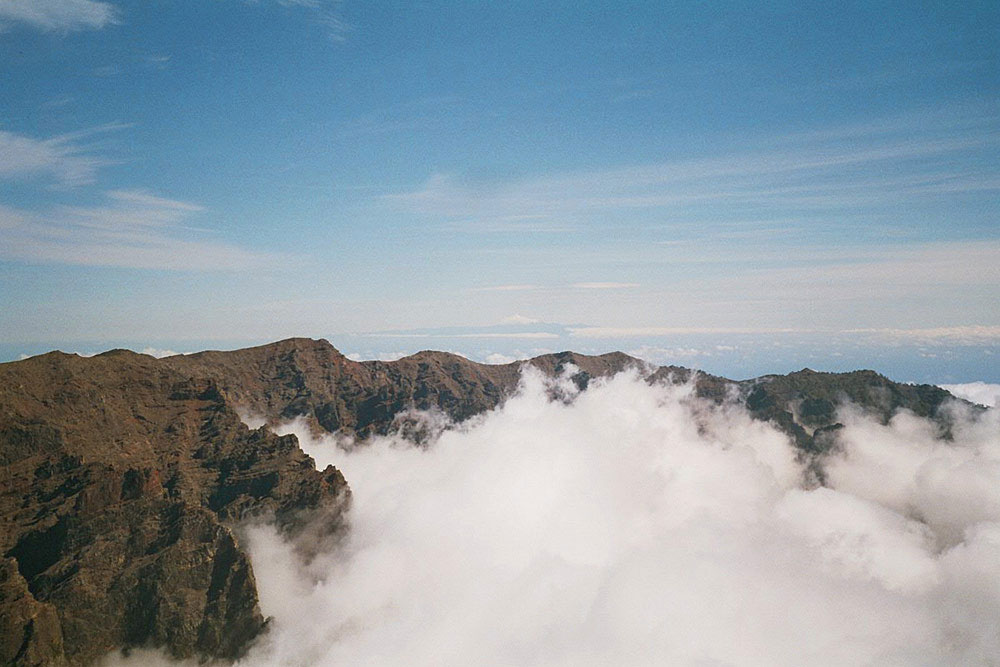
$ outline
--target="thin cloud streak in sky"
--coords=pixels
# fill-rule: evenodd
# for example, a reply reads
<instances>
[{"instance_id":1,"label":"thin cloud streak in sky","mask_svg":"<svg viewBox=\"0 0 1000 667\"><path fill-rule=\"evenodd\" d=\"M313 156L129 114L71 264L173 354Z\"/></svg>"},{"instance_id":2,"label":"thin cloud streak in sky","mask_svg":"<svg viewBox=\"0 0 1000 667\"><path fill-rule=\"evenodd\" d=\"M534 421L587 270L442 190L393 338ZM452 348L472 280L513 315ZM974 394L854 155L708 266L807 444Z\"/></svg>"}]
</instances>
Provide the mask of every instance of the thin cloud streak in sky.
<instances>
[{"instance_id":1,"label":"thin cloud streak in sky","mask_svg":"<svg viewBox=\"0 0 1000 667\"><path fill-rule=\"evenodd\" d=\"M844 259L806 267L785 267L760 271L776 282L774 287L790 282L832 286L836 290L851 285L861 285L875 292L898 286L988 286L1000 288L1000 240L986 238L981 240L922 243L890 246L877 255L854 257L848 255Z\"/></svg>"},{"instance_id":2,"label":"thin cloud streak in sky","mask_svg":"<svg viewBox=\"0 0 1000 667\"><path fill-rule=\"evenodd\" d=\"M540 289L540 285L528 284L511 284L507 285L501 285L484 287L472 288L472 291L499 292L530 291Z\"/></svg>"},{"instance_id":3,"label":"thin cloud streak in sky","mask_svg":"<svg viewBox=\"0 0 1000 667\"><path fill-rule=\"evenodd\" d=\"M582 327L570 328L570 336L584 338L626 338L652 336L663 336L701 334L763 334L786 333L802 333L808 330L794 329L710 328L690 327Z\"/></svg>"},{"instance_id":4,"label":"thin cloud streak in sky","mask_svg":"<svg viewBox=\"0 0 1000 667\"><path fill-rule=\"evenodd\" d=\"M49 176L62 186L77 186L93 183L98 168L111 162L94 154L92 147L81 143L80 139L123 127L116 124L54 137L48 139L37 139L0 130L0 179L10 179Z\"/></svg>"},{"instance_id":5,"label":"thin cloud streak in sky","mask_svg":"<svg viewBox=\"0 0 1000 667\"><path fill-rule=\"evenodd\" d=\"M583 282L579 283L575 283L571 286L578 289L599 290L629 289L641 286L637 283L619 282Z\"/></svg>"},{"instance_id":6,"label":"thin cloud streak in sky","mask_svg":"<svg viewBox=\"0 0 1000 667\"><path fill-rule=\"evenodd\" d=\"M511 284L509 285L500 285L484 287L471 288L471 291L488 292L515 292L544 290L549 291L555 291L565 289L565 287L556 285L545 287L535 284ZM572 289L597 290L628 289L642 286L638 283L624 282L598 282L578 282L567 286Z\"/></svg>"},{"instance_id":7,"label":"thin cloud streak in sky","mask_svg":"<svg viewBox=\"0 0 1000 667\"><path fill-rule=\"evenodd\" d=\"M754 211L763 206L780 210L837 210L890 205L902 198L931 198L945 193L982 192L997 189L995 167L986 174L927 166L924 160L996 146L999 134L976 128L974 133L956 121L938 119L937 136L923 129L919 138L902 139L873 129L863 134L857 146L843 145L830 146L806 135L796 137L797 145L780 151L744 154L553 175L489 184L465 184L446 174L433 174L420 190L388 196L388 200L423 215L471 221L472 230L486 226L502 229L505 221L531 219L534 227L556 226L590 220L604 212L668 208L676 211L718 206ZM888 162L905 169L903 176L890 176L879 167ZM995 125L997 119L985 115L983 123ZM906 123L898 132L917 130Z\"/></svg>"},{"instance_id":8,"label":"thin cloud streak in sky","mask_svg":"<svg viewBox=\"0 0 1000 667\"><path fill-rule=\"evenodd\" d=\"M4 232L5 243L0 249L0 257L29 262L153 269L210 271L247 269L252 266L264 266L274 263L276 256L247 250L216 241L191 239L192 234L204 234L203 230L184 224L190 216L202 210L200 206L156 196L143 191L112 191L105 193L108 203L97 207L56 207L40 213L0 208L0 227Z\"/></svg>"},{"instance_id":9,"label":"thin cloud streak in sky","mask_svg":"<svg viewBox=\"0 0 1000 667\"><path fill-rule=\"evenodd\" d=\"M277 0L278 4L285 7L303 8L312 11L317 22L323 26L330 40L335 43L343 43L352 29L351 25L344 21L340 14L341 1L337 0Z\"/></svg>"},{"instance_id":10,"label":"thin cloud streak in sky","mask_svg":"<svg viewBox=\"0 0 1000 667\"><path fill-rule=\"evenodd\" d=\"M976 345L1000 342L1000 326L969 325L948 327L907 329L895 328L832 329L786 328L704 328L682 327L569 327L569 336L583 338L624 338L706 334L827 334L857 339L861 336L878 339L905 341L909 343Z\"/></svg>"},{"instance_id":11,"label":"thin cloud streak in sky","mask_svg":"<svg viewBox=\"0 0 1000 667\"><path fill-rule=\"evenodd\" d=\"M561 337L557 334L550 332L538 332L529 331L525 332L504 332L450 333L446 334L394 332L380 333L369 333L368 336L376 338L380 337L393 338L461 338L504 339L508 338L515 339L521 338L528 339L555 339Z\"/></svg>"},{"instance_id":12,"label":"thin cloud streak in sky","mask_svg":"<svg viewBox=\"0 0 1000 667\"><path fill-rule=\"evenodd\" d=\"M968 344L973 345L1000 342L1000 326L988 326L973 325L969 326L959 326L928 328L904 329L891 328L877 329L861 329L847 330L841 333L848 334L868 334L885 339L932 344Z\"/></svg>"},{"instance_id":13,"label":"thin cloud streak in sky","mask_svg":"<svg viewBox=\"0 0 1000 667\"><path fill-rule=\"evenodd\" d=\"M94 0L0 0L0 30L8 23L19 23L46 31L65 33L89 29L99 29L119 22L119 12L113 4ZM340 18L341 3L335 0L275 0L279 6L309 10L314 15L316 22L323 26L330 40L339 43L344 42L353 27Z\"/></svg>"},{"instance_id":14,"label":"thin cloud streak in sky","mask_svg":"<svg viewBox=\"0 0 1000 667\"><path fill-rule=\"evenodd\" d=\"M88 29L98 29L116 22L117 12L111 3L89 0L0 0L0 29L7 22L23 23L45 31L66 32Z\"/></svg>"}]
</instances>

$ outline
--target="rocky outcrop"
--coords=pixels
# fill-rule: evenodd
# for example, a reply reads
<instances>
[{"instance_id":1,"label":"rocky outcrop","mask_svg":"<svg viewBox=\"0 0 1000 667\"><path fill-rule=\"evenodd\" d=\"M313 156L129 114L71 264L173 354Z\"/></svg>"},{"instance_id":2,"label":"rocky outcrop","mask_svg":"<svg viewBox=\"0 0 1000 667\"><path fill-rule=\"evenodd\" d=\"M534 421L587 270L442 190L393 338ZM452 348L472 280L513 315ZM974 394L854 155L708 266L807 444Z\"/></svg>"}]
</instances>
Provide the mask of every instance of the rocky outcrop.
<instances>
[{"instance_id":1,"label":"rocky outcrop","mask_svg":"<svg viewBox=\"0 0 1000 667\"><path fill-rule=\"evenodd\" d=\"M231 352L210 352L159 359L118 349L89 359L56 352L0 366L0 665L83 665L116 648L154 646L174 656L230 659L240 656L267 625L258 606L253 570L233 528L246 516L267 515L292 536L306 527L336 536L348 493L346 481L333 466L319 472L293 436L279 437L266 428L251 430L240 421L239 413L259 415L272 424L302 416L316 429L364 437L401 427L401 417L411 410L438 410L457 422L495 407L517 387L521 363L485 366L448 353L423 352L392 362L353 362L324 340L294 339ZM947 415L939 409L951 395L935 386L898 384L868 370L838 375L808 371L738 382L678 367L650 368L621 352L593 357L566 352L525 361L551 375L573 366L577 385L637 365L650 382L694 382L696 394L715 401L740 399L756 418L771 421L790 435L806 457L821 456L836 438L838 404L850 400L886 420L900 407L937 419L947 429Z\"/></svg>"},{"instance_id":2,"label":"rocky outcrop","mask_svg":"<svg viewBox=\"0 0 1000 667\"><path fill-rule=\"evenodd\" d=\"M55 607L51 604L39 602L29 590L26 581L19 571L17 559L5 558L0 559L0 647L0 661L6 664L33 666L40 665L60 665L65 664L61 625Z\"/></svg>"},{"instance_id":3,"label":"rocky outcrop","mask_svg":"<svg viewBox=\"0 0 1000 667\"><path fill-rule=\"evenodd\" d=\"M279 438L266 429L248 430L211 380L186 377L149 357L119 350L90 359L55 353L0 366L0 522L0 626L3 630L1 664L86 664L119 647L158 646L176 657L236 658L264 628L252 568L232 529L238 520L251 514L266 514L293 533L306 512L327 512L330 531L335 530L347 484L333 467L319 473L292 436Z\"/></svg>"},{"instance_id":4,"label":"rocky outcrop","mask_svg":"<svg viewBox=\"0 0 1000 667\"><path fill-rule=\"evenodd\" d=\"M787 375L769 375L741 383L742 395L747 407L756 418L772 422L791 436L802 451L822 455L835 444L834 433L843 426L837 421L838 407L851 403L885 423L901 408L920 416L937 420L943 435L948 436L951 415L941 409L947 400L958 400L947 391L932 385L913 385L897 383L873 371L867 370L844 373L821 373L807 368Z\"/></svg>"}]
</instances>

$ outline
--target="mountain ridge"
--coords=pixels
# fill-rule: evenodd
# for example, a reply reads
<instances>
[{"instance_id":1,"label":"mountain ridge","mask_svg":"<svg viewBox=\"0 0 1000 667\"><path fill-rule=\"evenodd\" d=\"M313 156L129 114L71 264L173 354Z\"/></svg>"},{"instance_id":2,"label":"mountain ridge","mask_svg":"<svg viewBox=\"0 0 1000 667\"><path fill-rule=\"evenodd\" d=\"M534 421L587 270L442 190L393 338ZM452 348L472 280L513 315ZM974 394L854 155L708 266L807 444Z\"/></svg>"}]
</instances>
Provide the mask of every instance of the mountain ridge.
<instances>
[{"instance_id":1,"label":"mountain ridge","mask_svg":"<svg viewBox=\"0 0 1000 667\"><path fill-rule=\"evenodd\" d=\"M758 419L771 422L790 436L806 460L819 458L836 443L837 405L853 401L885 422L900 408L937 420L944 432L949 427L941 406L954 397L936 386L898 384L873 371L826 373L809 370L737 381L678 366L654 367L620 352L589 356L567 351L503 365L480 364L455 354L425 350L392 362L350 360L324 339L293 338L242 350L205 352L161 358L116 348L88 358L56 351L0 366L0 663L19 665L86 664L115 649L154 645L175 657L232 659L241 656L267 626L259 607L252 567L235 529L244 518L270 516L291 538L321 525L324 535L309 535L309 542L338 535L350 497L348 482L333 466L319 472L293 436L278 436L266 427L251 430L241 418L258 415L272 425L303 417L314 430L346 434L360 439L406 427L400 420L411 410L438 410L455 423L499 406L516 388L524 363L552 376L573 368L571 379L583 388L593 379L636 367L648 382L693 383L696 394L712 401L738 400Z\"/></svg>"}]
</instances>

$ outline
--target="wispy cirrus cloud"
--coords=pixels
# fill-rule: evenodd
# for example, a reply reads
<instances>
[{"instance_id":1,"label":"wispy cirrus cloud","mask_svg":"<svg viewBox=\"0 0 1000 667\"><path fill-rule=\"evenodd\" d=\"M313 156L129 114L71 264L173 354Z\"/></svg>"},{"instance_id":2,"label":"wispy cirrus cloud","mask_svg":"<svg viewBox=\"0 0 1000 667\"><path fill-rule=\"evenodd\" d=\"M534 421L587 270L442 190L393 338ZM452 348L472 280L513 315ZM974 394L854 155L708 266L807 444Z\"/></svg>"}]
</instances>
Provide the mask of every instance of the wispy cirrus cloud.
<instances>
[{"instance_id":1,"label":"wispy cirrus cloud","mask_svg":"<svg viewBox=\"0 0 1000 667\"><path fill-rule=\"evenodd\" d=\"M365 334L370 337L430 339L434 338L443 339L447 338L466 339L557 339L561 336L555 332L541 331L514 331L508 332L481 331L473 333L462 333L458 332L440 333L376 332Z\"/></svg>"},{"instance_id":2,"label":"wispy cirrus cloud","mask_svg":"<svg viewBox=\"0 0 1000 667\"><path fill-rule=\"evenodd\" d=\"M0 207L0 230L5 241L0 248L0 258L24 262L188 271L225 271L272 264L276 257L272 254L255 252L205 237L208 231L189 224L189 220L204 209L196 204L163 198L144 191L116 190L105 193L106 203L96 206L55 206L41 213Z\"/></svg>"},{"instance_id":3,"label":"wispy cirrus cloud","mask_svg":"<svg viewBox=\"0 0 1000 667\"><path fill-rule=\"evenodd\" d=\"M99 29L117 22L117 11L112 4L93 0L0 0L0 30L12 23L24 24L34 28L46 31L65 33L89 29Z\"/></svg>"},{"instance_id":4,"label":"wispy cirrus cloud","mask_svg":"<svg viewBox=\"0 0 1000 667\"><path fill-rule=\"evenodd\" d=\"M698 264L673 264L671 259L663 260L674 272L671 280L648 281L646 289L615 293L616 299L604 299L591 307L605 314L600 323L611 328L582 332L604 338L683 333L669 329L677 323L722 333L725 328L763 330L777 329L814 330L838 330L864 328L924 329L939 334L945 332L931 327L999 324L995 298L1000 286L1000 240L985 239L973 241L899 242L872 249L843 245L832 255L821 249L797 248L789 261L772 261L768 255L761 256L752 248L743 250L745 257L707 265L709 270L697 272ZM972 334L974 330L960 329L962 335ZM506 307L528 308L518 303ZM732 270L716 269L728 265ZM605 293L594 292L595 299Z\"/></svg>"},{"instance_id":5,"label":"wispy cirrus cloud","mask_svg":"<svg viewBox=\"0 0 1000 667\"><path fill-rule=\"evenodd\" d=\"M568 285L552 285L546 286L528 283L520 284L508 284L471 288L470 291L481 292L499 292L564 291L568 289L575 290L615 290L636 288L642 286L638 283L630 282L579 282Z\"/></svg>"},{"instance_id":6,"label":"wispy cirrus cloud","mask_svg":"<svg viewBox=\"0 0 1000 667\"><path fill-rule=\"evenodd\" d=\"M503 284L505 285L500 285L472 288L471 291L488 292L511 292L532 291L540 289L542 288L538 285L534 284Z\"/></svg>"},{"instance_id":7,"label":"wispy cirrus cloud","mask_svg":"<svg viewBox=\"0 0 1000 667\"><path fill-rule=\"evenodd\" d=\"M926 297L938 292L961 296L963 290L969 292L1000 289L1000 240L986 239L967 241L944 241L925 243L894 244L871 252L862 249L850 252L841 250L842 258L832 258L819 254L816 261L796 266L782 266L751 271L754 284L739 289L746 276L716 278L717 284L729 289L731 294L768 296L773 299L809 299L817 302L878 297L897 298L920 295ZM995 311L983 314L992 318L996 316Z\"/></svg>"},{"instance_id":8,"label":"wispy cirrus cloud","mask_svg":"<svg viewBox=\"0 0 1000 667\"><path fill-rule=\"evenodd\" d=\"M640 283L624 282L581 282L572 284L572 288L594 290L606 290L627 289L640 287Z\"/></svg>"},{"instance_id":9,"label":"wispy cirrus cloud","mask_svg":"<svg viewBox=\"0 0 1000 667\"><path fill-rule=\"evenodd\" d=\"M276 0L277 4L284 7L299 8L311 11L315 19L325 30L330 40L337 43L345 42L353 26L343 20L341 13L341 2L337 0Z\"/></svg>"},{"instance_id":10,"label":"wispy cirrus cloud","mask_svg":"<svg viewBox=\"0 0 1000 667\"><path fill-rule=\"evenodd\" d=\"M14 179L47 177L64 186L77 186L92 183L99 167L113 163L113 161L100 155L96 146L88 139L128 126L114 123L45 139L40 139L0 130L0 179Z\"/></svg>"},{"instance_id":11,"label":"wispy cirrus cloud","mask_svg":"<svg viewBox=\"0 0 1000 667\"><path fill-rule=\"evenodd\" d=\"M522 314L513 314L502 319L500 323L503 324L513 324L517 325L532 324L536 324L542 322L539 319L521 315Z\"/></svg>"},{"instance_id":12,"label":"wispy cirrus cloud","mask_svg":"<svg viewBox=\"0 0 1000 667\"><path fill-rule=\"evenodd\" d=\"M980 325L956 326L904 329L900 328L873 328L848 330L842 333L851 334L866 334L883 340L930 345L970 345L995 344L1000 343L1000 326Z\"/></svg>"},{"instance_id":13,"label":"wispy cirrus cloud","mask_svg":"<svg viewBox=\"0 0 1000 667\"><path fill-rule=\"evenodd\" d=\"M667 326L607 327L569 327L569 335L578 338L612 339L619 338L664 337L671 336L713 334L761 334L802 333L806 331L802 329L786 328L721 327L671 327Z\"/></svg>"},{"instance_id":14,"label":"wispy cirrus cloud","mask_svg":"<svg viewBox=\"0 0 1000 667\"><path fill-rule=\"evenodd\" d=\"M271 262L273 255L249 250L212 239L210 231L193 223L204 208L194 203L163 197L142 189L111 189L103 192L104 201L98 204L50 204L22 210L0 205L0 231L3 243L0 247L0 258L24 262L171 270L235 270ZM0 130L0 181L33 180L57 188L79 188L96 182L99 168L114 162L104 156L93 138L128 126L123 124L110 124L45 139L38 139Z\"/></svg>"},{"instance_id":15,"label":"wispy cirrus cloud","mask_svg":"<svg viewBox=\"0 0 1000 667\"><path fill-rule=\"evenodd\" d=\"M1000 173L982 154L1000 145L1000 120L991 109L968 114L909 115L867 124L773 137L768 149L735 151L710 157L672 160L656 163L541 175L491 182L470 182L447 173L433 173L419 189L386 196L388 202L436 222L446 230L509 232L571 231L591 227L649 224L653 214L714 219L756 219L807 218L815 215L894 210L903 202L926 203L958 195L974 195L1000 190Z\"/></svg>"}]
</instances>

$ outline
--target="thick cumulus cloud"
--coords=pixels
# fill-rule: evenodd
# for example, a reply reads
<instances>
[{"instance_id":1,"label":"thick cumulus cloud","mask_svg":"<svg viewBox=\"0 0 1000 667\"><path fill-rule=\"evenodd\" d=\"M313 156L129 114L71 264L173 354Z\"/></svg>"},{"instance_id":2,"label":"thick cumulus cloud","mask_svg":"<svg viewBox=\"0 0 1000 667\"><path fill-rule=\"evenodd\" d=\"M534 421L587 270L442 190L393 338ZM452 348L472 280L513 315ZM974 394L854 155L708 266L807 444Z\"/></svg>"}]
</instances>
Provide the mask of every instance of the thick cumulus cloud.
<instances>
[{"instance_id":1,"label":"thick cumulus cloud","mask_svg":"<svg viewBox=\"0 0 1000 667\"><path fill-rule=\"evenodd\" d=\"M273 616L272 630L243 661L247 665L888 665L997 664L1000 659L1000 429L996 415L956 412L949 442L930 423L902 413L885 426L845 409L840 449L826 460L827 486L814 487L786 437L736 406L714 406L694 398L689 387L648 386L637 374L622 374L579 393L570 382L546 380L529 369L517 394L499 409L442 433L432 443L419 447L389 436L360 447L299 435L320 466L331 462L342 469L354 492L349 531L340 545L306 563L266 525L247 532L264 612Z\"/></svg>"}]
</instances>

